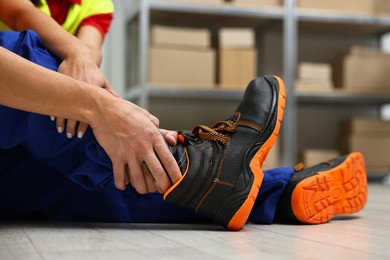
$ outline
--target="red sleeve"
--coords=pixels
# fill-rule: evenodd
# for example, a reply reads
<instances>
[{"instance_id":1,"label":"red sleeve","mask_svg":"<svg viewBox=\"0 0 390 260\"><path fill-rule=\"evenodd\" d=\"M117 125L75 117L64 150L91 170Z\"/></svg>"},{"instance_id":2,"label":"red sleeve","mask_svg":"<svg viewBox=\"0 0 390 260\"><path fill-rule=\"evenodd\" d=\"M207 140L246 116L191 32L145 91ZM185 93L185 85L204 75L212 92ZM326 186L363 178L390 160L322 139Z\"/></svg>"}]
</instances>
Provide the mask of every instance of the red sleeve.
<instances>
[{"instance_id":1,"label":"red sleeve","mask_svg":"<svg viewBox=\"0 0 390 260\"><path fill-rule=\"evenodd\" d=\"M85 25L87 25L94 26L101 34L103 39L105 38L106 34L107 34L113 18L113 14L111 13L107 14L100 14L91 16L87 18L82 21L79 27L80 28Z\"/></svg>"}]
</instances>

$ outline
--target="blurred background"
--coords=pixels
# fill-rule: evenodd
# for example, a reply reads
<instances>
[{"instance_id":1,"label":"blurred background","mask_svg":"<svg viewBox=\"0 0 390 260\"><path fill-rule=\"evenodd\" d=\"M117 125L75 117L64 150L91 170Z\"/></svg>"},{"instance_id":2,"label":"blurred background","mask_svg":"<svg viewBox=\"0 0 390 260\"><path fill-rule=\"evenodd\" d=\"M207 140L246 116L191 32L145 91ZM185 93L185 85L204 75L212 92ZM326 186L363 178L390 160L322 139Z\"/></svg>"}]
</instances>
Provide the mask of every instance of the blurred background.
<instances>
[{"instance_id":1,"label":"blurred background","mask_svg":"<svg viewBox=\"0 0 390 260\"><path fill-rule=\"evenodd\" d=\"M161 127L169 129L190 129L198 124L211 125L230 116L238 105L249 81L257 76L269 74L280 76L285 82L287 91L287 106L280 136L265 163L265 168L292 166L301 161L309 166L347 152L358 151L364 153L369 178L387 181L390 169L390 106L390 54L390 0L225 0L113 0L115 7L115 18L104 47L103 70L110 81L123 97L144 107L160 119Z\"/></svg>"}]
</instances>

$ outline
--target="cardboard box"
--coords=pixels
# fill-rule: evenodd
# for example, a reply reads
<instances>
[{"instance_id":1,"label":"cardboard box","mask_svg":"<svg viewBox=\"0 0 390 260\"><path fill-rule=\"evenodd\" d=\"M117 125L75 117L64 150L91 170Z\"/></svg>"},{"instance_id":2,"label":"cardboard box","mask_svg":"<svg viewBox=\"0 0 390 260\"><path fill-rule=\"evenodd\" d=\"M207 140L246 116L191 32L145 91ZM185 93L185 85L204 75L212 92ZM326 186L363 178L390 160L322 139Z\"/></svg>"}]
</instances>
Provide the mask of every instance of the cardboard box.
<instances>
[{"instance_id":1,"label":"cardboard box","mask_svg":"<svg viewBox=\"0 0 390 260\"><path fill-rule=\"evenodd\" d=\"M299 92L304 92L325 93L330 93L334 91L333 82L329 79L330 80L325 80L317 79L319 80L313 79L297 79L295 85L295 90Z\"/></svg>"},{"instance_id":2,"label":"cardboard box","mask_svg":"<svg viewBox=\"0 0 390 260\"><path fill-rule=\"evenodd\" d=\"M165 46L152 46L150 52L150 58L149 81L151 85L164 86L195 87L193 88L215 88L216 54L213 49L179 49L169 48Z\"/></svg>"},{"instance_id":3,"label":"cardboard box","mask_svg":"<svg viewBox=\"0 0 390 260\"><path fill-rule=\"evenodd\" d=\"M379 136L375 135L369 136L360 136L352 135L347 138L347 144L348 152L358 151L363 154L367 170L368 171L386 171L390 169L390 134L386 136Z\"/></svg>"},{"instance_id":4,"label":"cardboard box","mask_svg":"<svg viewBox=\"0 0 390 260\"><path fill-rule=\"evenodd\" d=\"M328 93L333 91L332 70L331 64L325 63L300 62L298 66L297 73L297 80L294 88L298 91L307 92L324 92Z\"/></svg>"},{"instance_id":5,"label":"cardboard box","mask_svg":"<svg viewBox=\"0 0 390 260\"><path fill-rule=\"evenodd\" d=\"M219 30L219 47L222 48L254 48L255 44L255 34L253 29L249 28L224 28Z\"/></svg>"},{"instance_id":6,"label":"cardboard box","mask_svg":"<svg viewBox=\"0 0 390 260\"><path fill-rule=\"evenodd\" d=\"M332 68L331 64L325 63L299 62L297 76L300 79L312 79L317 80L321 79L325 81L327 81L331 80L332 76Z\"/></svg>"},{"instance_id":7,"label":"cardboard box","mask_svg":"<svg viewBox=\"0 0 390 260\"><path fill-rule=\"evenodd\" d=\"M302 153L302 161L304 164L305 168L308 168L315 165L329 160L338 157L340 154L338 150L322 149L305 149Z\"/></svg>"},{"instance_id":8,"label":"cardboard box","mask_svg":"<svg viewBox=\"0 0 390 260\"><path fill-rule=\"evenodd\" d=\"M390 170L390 121L386 121L375 118L367 117L354 117L342 125L342 131L341 148L344 153L348 153L356 151L361 152L364 156L366 167L369 172L385 172Z\"/></svg>"},{"instance_id":9,"label":"cardboard box","mask_svg":"<svg viewBox=\"0 0 390 260\"><path fill-rule=\"evenodd\" d=\"M376 118L368 117L355 117L343 123L342 128L342 132L344 135L348 135L352 134L356 136L362 136L385 135L390 137L390 121L387 121Z\"/></svg>"},{"instance_id":10,"label":"cardboard box","mask_svg":"<svg viewBox=\"0 0 390 260\"><path fill-rule=\"evenodd\" d=\"M272 148L269 152L265 161L262 168L265 169L271 169L281 167L280 162L280 147L278 138L272 147Z\"/></svg>"},{"instance_id":11,"label":"cardboard box","mask_svg":"<svg viewBox=\"0 0 390 260\"><path fill-rule=\"evenodd\" d=\"M365 165L366 167L367 173L368 175L372 174L377 175L375 174L385 175L390 174L390 165L386 166L387 165L379 166Z\"/></svg>"},{"instance_id":12,"label":"cardboard box","mask_svg":"<svg viewBox=\"0 0 390 260\"><path fill-rule=\"evenodd\" d=\"M384 15L388 16L390 13L390 1L388 0L375 0L377 1L376 14L379 15Z\"/></svg>"},{"instance_id":13,"label":"cardboard box","mask_svg":"<svg viewBox=\"0 0 390 260\"><path fill-rule=\"evenodd\" d=\"M235 89L245 89L247 85L252 79L256 77L257 69L257 51L254 49L226 49L224 48L219 50L219 84L220 88Z\"/></svg>"},{"instance_id":14,"label":"cardboard box","mask_svg":"<svg viewBox=\"0 0 390 260\"><path fill-rule=\"evenodd\" d=\"M210 47L211 43L211 32L207 29L182 28L180 27L158 26L153 26L151 30L151 45L171 45L178 46L197 47L206 48Z\"/></svg>"},{"instance_id":15,"label":"cardboard box","mask_svg":"<svg viewBox=\"0 0 390 260\"><path fill-rule=\"evenodd\" d=\"M336 11L350 13L373 14L377 11L378 5L377 0L327 0L323 1L319 0L298 0L298 8L317 9L329 11Z\"/></svg>"},{"instance_id":16,"label":"cardboard box","mask_svg":"<svg viewBox=\"0 0 390 260\"><path fill-rule=\"evenodd\" d=\"M383 53L380 49L366 46L351 46L348 51L348 54L356 56L355 55L362 57L363 55L364 57L371 56L375 56L375 57L384 55L386 53Z\"/></svg>"},{"instance_id":17,"label":"cardboard box","mask_svg":"<svg viewBox=\"0 0 390 260\"><path fill-rule=\"evenodd\" d=\"M283 5L283 0L232 0L226 2L239 6L261 7L278 7Z\"/></svg>"},{"instance_id":18,"label":"cardboard box","mask_svg":"<svg viewBox=\"0 0 390 260\"><path fill-rule=\"evenodd\" d=\"M350 53L341 56L336 59L333 65L333 73L334 83L337 88L342 88L351 92L370 92L375 93L386 92L390 92L390 55L381 53L382 54L367 54L363 55Z\"/></svg>"}]
</instances>

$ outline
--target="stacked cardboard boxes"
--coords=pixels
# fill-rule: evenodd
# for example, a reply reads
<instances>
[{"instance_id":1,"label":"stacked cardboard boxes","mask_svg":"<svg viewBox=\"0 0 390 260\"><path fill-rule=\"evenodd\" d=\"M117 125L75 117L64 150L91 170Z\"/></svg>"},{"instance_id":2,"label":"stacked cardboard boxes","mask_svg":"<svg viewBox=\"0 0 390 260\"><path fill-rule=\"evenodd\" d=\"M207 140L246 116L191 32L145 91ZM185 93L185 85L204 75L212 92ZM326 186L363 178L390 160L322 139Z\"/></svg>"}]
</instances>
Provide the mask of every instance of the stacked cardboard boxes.
<instances>
[{"instance_id":1,"label":"stacked cardboard boxes","mask_svg":"<svg viewBox=\"0 0 390 260\"><path fill-rule=\"evenodd\" d=\"M390 169L390 121L386 121L374 118L361 117L357 117L351 119L343 125L342 131L343 135L341 144L343 152L351 152L356 151L361 152L364 156L367 169L370 172L388 172Z\"/></svg>"},{"instance_id":2,"label":"stacked cardboard boxes","mask_svg":"<svg viewBox=\"0 0 390 260\"><path fill-rule=\"evenodd\" d=\"M333 65L333 72L335 86L338 88L342 88L348 92L379 93L385 92L390 93L390 55L368 47L352 47L348 52L337 57Z\"/></svg>"},{"instance_id":3,"label":"stacked cardboard boxes","mask_svg":"<svg viewBox=\"0 0 390 260\"><path fill-rule=\"evenodd\" d=\"M332 66L327 63L317 63L301 62L298 66L297 73L296 90L306 92L329 92L333 91L332 70Z\"/></svg>"},{"instance_id":4,"label":"stacked cardboard boxes","mask_svg":"<svg viewBox=\"0 0 390 260\"><path fill-rule=\"evenodd\" d=\"M254 46L255 44L255 37L253 29L238 29L224 28L219 31L219 82L220 88L235 89L243 89L247 86L248 82L256 76L257 66L257 52Z\"/></svg>"},{"instance_id":5,"label":"stacked cardboard boxes","mask_svg":"<svg viewBox=\"0 0 390 260\"><path fill-rule=\"evenodd\" d=\"M216 56L215 50L211 48L210 38L211 38L209 30L205 29L196 29L172 27L160 26L154 26L151 30L151 45L150 56L149 81L151 85L162 86L172 86L204 88L212 88L215 86Z\"/></svg>"}]
</instances>

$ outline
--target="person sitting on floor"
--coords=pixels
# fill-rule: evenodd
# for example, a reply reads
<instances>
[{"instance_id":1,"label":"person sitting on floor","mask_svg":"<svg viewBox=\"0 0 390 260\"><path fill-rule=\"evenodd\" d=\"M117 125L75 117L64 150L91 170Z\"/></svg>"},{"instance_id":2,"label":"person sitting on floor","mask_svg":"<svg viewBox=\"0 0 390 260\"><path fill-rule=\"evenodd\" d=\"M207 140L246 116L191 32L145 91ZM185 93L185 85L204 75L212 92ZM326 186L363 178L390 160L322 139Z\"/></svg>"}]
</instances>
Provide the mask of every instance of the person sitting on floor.
<instances>
[{"instance_id":1,"label":"person sitting on floor","mask_svg":"<svg viewBox=\"0 0 390 260\"><path fill-rule=\"evenodd\" d=\"M363 156L359 153L352 153L306 169L278 168L263 172L262 165L278 134L282 120L286 99L283 81L276 76L264 76L250 82L239 106L229 119L216 123L213 127L197 126L191 131L179 131L175 144L165 144L172 154L181 173L177 180L169 177L171 184L167 190L155 183L153 171L147 162L142 162L144 189L136 189L131 186L138 182L131 177L125 191L118 190L115 185L112 162L97 141L94 124L83 139L69 139L53 130L53 123L45 116L31 112L45 113L44 109L1 99L0 116L1 127L0 146L0 218L22 218L41 217L59 220L91 220L125 222L187 222L211 220L231 230L240 230L246 222L270 224L275 221L313 224L326 223L337 214L348 214L362 210L367 200L367 181ZM2 45L27 58L35 57L34 61L47 68L57 70L60 60L45 50L39 37L33 31L26 31L13 38L6 34L0 34ZM11 69L0 70L2 74L0 88L8 83L4 73L10 73L22 63L18 60ZM32 66L41 75L50 75L49 83L55 84L56 75ZM8 60L0 59L0 65L3 69ZM26 80L12 82L16 88ZM34 79L21 73L21 79ZM30 64L24 63L22 68L28 68ZM161 193L148 193L157 189ZM65 98L61 103L70 100Z\"/></svg>"}]
</instances>

